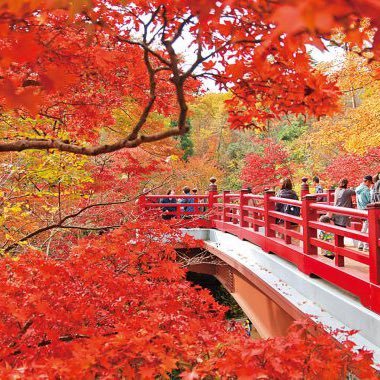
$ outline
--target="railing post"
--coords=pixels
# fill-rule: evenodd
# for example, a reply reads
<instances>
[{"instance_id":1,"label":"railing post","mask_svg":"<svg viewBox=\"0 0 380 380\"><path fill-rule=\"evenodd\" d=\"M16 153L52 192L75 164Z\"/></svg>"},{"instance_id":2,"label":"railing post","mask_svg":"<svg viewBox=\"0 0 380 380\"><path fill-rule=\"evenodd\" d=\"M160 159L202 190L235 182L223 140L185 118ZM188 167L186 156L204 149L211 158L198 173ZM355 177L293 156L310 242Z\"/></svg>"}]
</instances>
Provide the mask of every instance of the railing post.
<instances>
[{"instance_id":1,"label":"railing post","mask_svg":"<svg viewBox=\"0 0 380 380\"><path fill-rule=\"evenodd\" d=\"M307 177L303 177L302 179L301 190L301 199L305 196L309 194L309 188L308 179Z\"/></svg>"},{"instance_id":2,"label":"railing post","mask_svg":"<svg viewBox=\"0 0 380 380\"><path fill-rule=\"evenodd\" d=\"M275 231L274 231L270 228L270 224L276 223L275 222L275 218L270 216L268 212L276 210L275 209L275 202L271 201L270 198L271 197L275 196L275 192L271 190L267 190L264 194L264 214L265 232L265 236L268 238L275 237ZM264 250L268 251L267 249Z\"/></svg>"},{"instance_id":3,"label":"railing post","mask_svg":"<svg viewBox=\"0 0 380 380\"><path fill-rule=\"evenodd\" d=\"M227 201L227 194L231 193L230 192L229 190L223 190L222 195L223 208L222 215L222 222L225 223L227 222L227 215L226 217L227 209L226 205Z\"/></svg>"},{"instance_id":4,"label":"railing post","mask_svg":"<svg viewBox=\"0 0 380 380\"><path fill-rule=\"evenodd\" d=\"M335 189L331 189L333 188L327 190L327 204L330 204L328 205L334 204L334 199Z\"/></svg>"},{"instance_id":5,"label":"railing post","mask_svg":"<svg viewBox=\"0 0 380 380\"><path fill-rule=\"evenodd\" d=\"M370 263L369 267L370 275L370 282L374 284L380 284L380 248L378 243L380 236L380 202L367 205L368 213L368 224L369 246L369 257Z\"/></svg>"},{"instance_id":6,"label":"railing post","mask_svg":"<svg viewBox=\"0 0 380 380\"><path fill-rule=\"evenodd\" d=\"M313 238L317 238L317 230L309 227L309 221L315 221L318 216L317 211L311 208L309 204L317 202L317 195L313 194L308 194L302 198L302 207L301 211L302 219L303 246L303 253L307 255L317 255L318 251L316 246L312 245L310 239Z\"/></svg>"},{"instance_id":7,"label":"railing post","mask_svg":"<svg viewBox=\"0 0 380 380\"><path fill-rule=\"evenodd\" d=\"M193 207L195 214L194 214L196 218L200 210L200 207L197 205L193 206ZM194 196L194 203L196 204L200 203L199 202L198 198ZM199 218L199 215L198 216Z\"/></svg>"},{"instance_id":8,"label":"railing post","mask_svg":"<svg viewBox=\"0 0 380 380\"><path fill-rule=\"evenodd\" d=\"M249 190L247 189L241 189L239 193L239 202L240 210L239 222L240 228L243 228L248 227L248 222L244 220L244 217L248 215L248 213L245 209L244 211L244 206L247 206L248 204L248 200L244 195L249 193Z\"/></svg>"},{"instance_id":9,"label":"railing post","mask_svg":"<svg viewBox=\"0 0 380 380\"><path fill-rule=\"evenodd\" d=\"M308 194L302 198L301 217L302 215L302 226L303 248L303 252L304 256L300 257L298 265L299 270L309 275L311 274L308 269L307 260L307 255L318 255L318 248L311 244L311 238L317 238L317 230L309 227L309 221L316 220L318 216L317 211L312 209L310 206L311 203L315 203L317 200L317 194Z\"/></svg>"},{"instance_id":10,"label":"railing post","mask_svg":"<svg viewBox=\"0 0 380 380\"><path fill-rule=\"evenodd\" d=\"M217 186L216 183L216 179L215 177L211 177L210 179L208 199L208 211L210 223L210 226L213 227L213 220L216 219L215 215L213 215L213 205L215 202L214 196L218 194Z\"/></svg>"}]
</instances>

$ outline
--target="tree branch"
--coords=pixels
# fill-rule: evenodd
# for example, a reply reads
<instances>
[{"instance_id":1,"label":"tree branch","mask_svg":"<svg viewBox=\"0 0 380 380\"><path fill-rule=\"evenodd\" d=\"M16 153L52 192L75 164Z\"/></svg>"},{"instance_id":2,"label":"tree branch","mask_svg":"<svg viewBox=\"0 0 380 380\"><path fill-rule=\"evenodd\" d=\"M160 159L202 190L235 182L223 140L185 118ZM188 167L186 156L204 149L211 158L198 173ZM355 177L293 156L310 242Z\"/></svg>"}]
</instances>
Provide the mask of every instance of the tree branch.
<instances>
[{"instance_id":1,"label":"tree branch","mask_svg":"<svg viewBox=\"0 0 380 380\"><path fill-rule=\"evenodd\" d=\"M75 226L65 225L64 223L69 220L74 218L80 215L84 212L90 209L97 207L102 207L114 205L119 205L134 201L138 199L138 198L145 193L140 193L135 196L124 200L111 202L104 202L100 203L92 204L86 206L74 213L68 215L64 217L57 223L47 226L43 227L32 232L23 237L19 241L14 243L10 245L4 249L4 253L9 252L18 247L20 243L28 240L44 232L54 229L68 229L91 230L101 230L120 227L120 225L107 226L99 227L91 227ZM152 188L151 191L153 191L165 185L165 184L171 176L164 179L160 184Z\"/></svg>"}]
</instances>

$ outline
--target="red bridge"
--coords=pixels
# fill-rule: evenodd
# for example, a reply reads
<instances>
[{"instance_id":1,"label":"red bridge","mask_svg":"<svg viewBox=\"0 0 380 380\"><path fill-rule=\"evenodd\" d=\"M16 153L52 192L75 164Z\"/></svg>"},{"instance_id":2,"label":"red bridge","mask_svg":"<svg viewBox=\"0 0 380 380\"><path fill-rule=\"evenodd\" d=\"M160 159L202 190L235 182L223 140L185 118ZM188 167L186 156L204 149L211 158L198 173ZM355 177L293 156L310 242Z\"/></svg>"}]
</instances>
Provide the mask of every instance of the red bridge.
<instances>
[{"instance_id":1,"label":"red bridge","mask_svg":"<svg viewBox=\"0 0 380 380\"><path fill-rule=\"evenodd\" d=\"M164 207L171 207L176 210L164 213L180 221L181 225L190 228L211 228L227 232L261 247L263 251L274 254L296 265L299 271L311 276L317 276L358 297L365 307L380 314L380 203L370 204L367 210L333 207L333 190L317 195L308 194L308 187L305 180L301 192L301 201L277 198L274 191L267 191L262 195L255 195L244 189L236 193L225 191L218 193L214 178L212 177L208 194L200 195L142 195L139 203L142 210L155 210L162 215ZM353 227L346 228L319 222L319 215L329 213L350 216ZM275 211L276 203L298 206L301 211L300 217ZM159 203L164 198L193 199L194 203ZM318 238L318 229L334 234L333 241L325 241ZM362 252L355 248L356 241L369 243L369 251ZM369 221L368 233L362 233L357 228L364 219ZM321 254L322 250L333 252L335 256L333 260ZM184 211L190 206L194 211ZM280 219L284 222L280 224L275 221Z\"/></svg>"}]
</instances>

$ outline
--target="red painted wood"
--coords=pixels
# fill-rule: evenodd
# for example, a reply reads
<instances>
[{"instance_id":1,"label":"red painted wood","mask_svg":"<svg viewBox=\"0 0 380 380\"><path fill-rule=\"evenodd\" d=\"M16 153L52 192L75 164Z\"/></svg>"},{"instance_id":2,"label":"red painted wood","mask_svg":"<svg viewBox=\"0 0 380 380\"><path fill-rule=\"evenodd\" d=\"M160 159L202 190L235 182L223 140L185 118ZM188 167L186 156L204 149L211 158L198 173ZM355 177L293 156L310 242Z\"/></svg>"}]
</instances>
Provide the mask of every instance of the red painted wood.
<instances>
[{"instance_id":1,"label":"red painted wood","mask_svg":"<svg viewBox=\"0 0 380 380\"><path fill-rule=\"evenodd\" d=\"M247 218L248 214L245 208L248 204L248 198L244 195L248 194L248 190L246 189L242 189L241 191L240 189L239 200L239 211L240 217L239 222L241 229L248 227L248 224L245 218L246 216Z\"/></svg>"},{"instance_id":2,"label":"red painted wood","mask_svg":"<svg viewBox=\"0 0 380 380\"><path fill-rule=\"evenodd\" d=\"M286 227L286 221L285 224L280 224L282 225L276 224L271 224L270 226L272 230L277 232L281 234L287 235L294 238L299 240L302 241L303 237L303 236L300 232L296 230L294 226L292 226Z\"/></svg>"},{"instance_id":3,"label":"red painted wood","mask_svg":"<svg viewBox=\"0 0 380 380\"><path fill-rule=\"evenodd\" d=\"M195 212L185 212L179 204L165 204L165 206L177 206L176 216L180 225L185 227L214 228L230 233L261 247L264 251L273 253L293 263L304 273L316 275L347 291L352 293L359 297L363 305L380 314L380 203L369 205L368 210L361 210L335 207L331 205L333 201L333 191L326 191L327 202L316 202L316 195L307 195L300 201L274 197L274 191L266 191L264 196L249 194L245 189L236 194L225 190L221 195L212 190L208 195L188 195L194 199L194 203L188 204L196 207ZM318 219L320 215L327 212L340 214L349 216L355 220L364 220L368 218L369 224L369 233L363 233L357 230L336 226L332 224L320 223ZM142 195L137 203L140 210L155 210L155 215L161 216L162 204L158 203L159 198L168 197L164 195ZM369 253L357 251L344 246L344 237L369 242ZM275 211L276 202L301 207L301 218ZM345 258L367 265L369 269L367 273L351 267L345 267ZM318 230L334 233L334 240L329 242L318 239ZM322 256L318 256L318 248L332 251L335 255L335 260L330 260ZM276 219L284 220L283 224L276 224ZM184 198L184 195L175 195L177 199ZM295 223L303 229L293 226L291 222ZM182 219L186 213L189 219Z\"/></svg>"},{"instance_id":4,"label":"red painted wood","mask_svg":"<svg viewBox=\"0 0 380 380\"><path fill-rule=\"evenodd\" d=\"M327 192L327 203L331 205L335 204L334 203L334 200L335 190L333 189L328 189Z\"/></svg>"},{"instance_id":5,"label":"red painted wood","mask_svg":"<svg viewBox=\"0 0 380 380\"><path fill-rule=\"evenodd\" d=\"M312 203L316 202L317 196L315 195L305 195L302 200L302 217L303 239L303 253L306 255L317 255L317 247L311 244L311 239L316 238L317 236L317 230L310 227L309 222L311 220L317 220L318 216L317 211L310 207ZM308 270L305 264L304 269L305 273L308 273Z\"/></svg>"},{"instance_id":6,"label":"red painted wood","mask_svg":"<svg viewBox=\"0 0 380 380\"><path fill-rule=\"evenodd\" d=\"M376 203L368 205L368 220L369 224L368 228L369 234L369 245L370 267L370 281L375 284L380 284L380 249L379 245L380 229L380 221L379 223L380 215L380 203Z\"/></svg>"},{"instance_id":7,"label":"red painted wood","mask_svg":"<svg viewBox=\"0 0 380 380\"><path fill-rule=\"evenodd\" d=\"M368 242L368 234L342 227L333 225L331 224L319 223L321 222L308 221L308 225L313 228L316 229L320 229L325 231L328 232L334 233L335 235L339 235L357 240L361 240L365 242Z\"/></svg>"},{"instance_id":8,"label":"red painted wood","mask_svg":"<svg viewBox=\"0 0 380 380\"><path fill-rule=\"evenodd\" d=\"M273 197L275 193L274 191L266 191L264 194L264 219L265 235L267 238L271 238L275 237L275 233L271 228L271 224L275 224L275 218L271 216L270 216L269 212L275 210L275 202L271 201L271 197ZM268 245L264 245L266 246L262 247L266 252L269 252ZM266 241L269 242L269 239Z\"/></svg>"},{"instance_id":9,"label":"red painted wood","mask_svg":"<svg viewBox=\"0 0 380 380\"><path fill-rule=\"evenodd\" d=\"M245 219L245 221L258 226L263 227L264 227L265 223L264 220L258 219L257 219L253 217L246 216L244 219Z\"/></svg>"},{"instance_id":10,"label":"red painted wood","mask_svg":"<svg viewBox=\"0 0 380 380\"><path fill-rule=\"evenodd\" d=\"M366 265L370 265L369 255L346 248L340 247L335 246L335 244L324 241L314 238L312 239L311 240L311 244L315 246L332 252L345 257L350 258Z\"/></svg>"},{"instance_id":11,"label":"red painted wood","mask_svg":"<svg viewBox=\"0 0 380 380\"><path fill-rule=\"evenodd\" d=\"M227 207L227 202L229 191L227 190L223 190L223 194L222 201L223 205L222 216L222 221L225 223L227 220L227 215L226 215L229 210Z\"/></svg>"}]
</instances>

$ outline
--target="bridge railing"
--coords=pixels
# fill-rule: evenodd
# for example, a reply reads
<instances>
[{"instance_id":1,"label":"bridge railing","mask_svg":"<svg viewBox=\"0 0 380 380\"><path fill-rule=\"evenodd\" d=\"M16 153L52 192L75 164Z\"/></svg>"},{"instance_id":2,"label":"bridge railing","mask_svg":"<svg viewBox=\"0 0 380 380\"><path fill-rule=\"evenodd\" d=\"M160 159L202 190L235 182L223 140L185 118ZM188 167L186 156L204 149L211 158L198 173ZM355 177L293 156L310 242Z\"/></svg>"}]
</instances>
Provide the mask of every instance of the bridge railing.
<instances>
[{"instance_id":1,"label":"bridge railing","mask_svg":"<svg viewBox=\"0 0 380 380\"><path fill-rule=\"evenodd\" d=\"M177 219L181 221L181 224L190 227L212 227L212 217L209 216L212 211L213 198L214 194L208 195L197 195L193 194L185 195L153 195L145 194L139 197L139 207L143 210L149 211L150 215L162 216L162 218L168 220L173 219ZM174 199L176 203L167 203L167 199ZM188 203L189 198L194 202ZM186 203L181 203L186 199L187 199Z\"/></svg>"},{"instance_id":2,"label":"bridge railing","mask_svg":"<svg viewBox=\"0 0 380 380\"><path fill-rule=\"evenodd\" d=\"M206 195L178 195L174 196L156 195L146 195L141 203L145 209L155 210L160 215L172 215L184 226L213 228L236 235L241 239L249 241L259 246L266 252L276 254L297 266L304 273L322 278L356 295L366 307L380 314L380 203L369 205L367 210L360 210L349 208L336 207L331 204L333 198L331 193L313 195L304 195L301 201L276 197L274 191L267 191L262 195L250 194L247 189L236 192L224 191L219 194L213 191ZM368 221L368 233L319 221L320 215L324 214L346 216L357 221ZM283 213L276 210L276 203L300 207L300 216ZM369 250L360 251L354 247L353 242L368 243ZM164 198L176 198L177 203L158 203ZM182 204L177 202L186 198L193 198L194 202ZM163 213L163 207L175 207L175 211ZM330 235L330 239L320 239L321 231ZM325 256L326 251L334 255L333 260ZM185 211L187 206L193 206L193 211Z\"/></svg>"}]
</instances>

